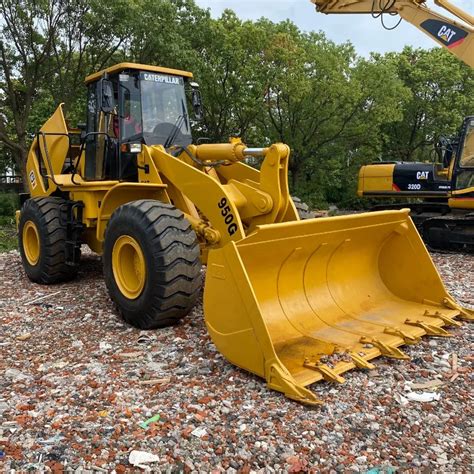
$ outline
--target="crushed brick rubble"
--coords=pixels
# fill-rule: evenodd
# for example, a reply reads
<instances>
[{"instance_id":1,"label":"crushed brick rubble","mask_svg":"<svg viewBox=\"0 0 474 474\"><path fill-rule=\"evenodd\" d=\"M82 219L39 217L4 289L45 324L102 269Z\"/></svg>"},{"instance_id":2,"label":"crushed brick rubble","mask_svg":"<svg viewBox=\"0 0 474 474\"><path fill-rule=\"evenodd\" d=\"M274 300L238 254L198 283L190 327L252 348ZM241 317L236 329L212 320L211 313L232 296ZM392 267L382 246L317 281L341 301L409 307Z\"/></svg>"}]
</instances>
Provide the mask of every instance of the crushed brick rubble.
<instances>
[{"instance_id":1,"label":"crushed brick rubble","mask_svg":"<svg viewBox=\"0 0 474 474\"><path fill-rule=\"evenodd\" d=\"M227 363L216 350L205 330L201 303L177 327L145 332L127 326L118 316L107 295L99 257L85 254L77 281L46 287L31 283L24 274L18 252L0 253L0 371L0 470L71 472L135 472L128 459L132 450L144 451L158 457L149 467L158 471L189 472L193 471L262 472L286 471L365 472L373 468L392 473L390 467L403 472L472 472L472 453L469 446L473 423L472 403L473 325L465 322L461 328L450 328L454 338L424 338L420 344L403 348L412 357L410 362L379 358L373 371L354 370L345 375L345 384L335 385L324 382L311 387L326 404L319 407L304 407L266 388L264 381ZM455 254L432 254L449 291L464 305L474 306L474 256ZM434 401L413 401L408 395L427 392ZM156 415L161 419L145 424L147 420Z\"/></svg>"}]
</instances>

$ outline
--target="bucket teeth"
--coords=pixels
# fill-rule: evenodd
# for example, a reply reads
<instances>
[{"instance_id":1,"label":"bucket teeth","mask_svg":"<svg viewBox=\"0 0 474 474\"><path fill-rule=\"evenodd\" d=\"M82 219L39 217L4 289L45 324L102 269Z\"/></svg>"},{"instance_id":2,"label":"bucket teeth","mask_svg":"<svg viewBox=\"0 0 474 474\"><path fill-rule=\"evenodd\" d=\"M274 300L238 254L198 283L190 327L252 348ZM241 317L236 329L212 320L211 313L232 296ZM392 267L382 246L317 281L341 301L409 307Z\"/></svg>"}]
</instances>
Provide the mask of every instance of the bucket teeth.
<instances>
[{"instance_id":1,"label":"bucket teeth","mask_svg":"<svg viewBox=\"0 0 474 474\"><path fill-rule=\"evenodd\" d=\"M384 333L397 336L403 339L405 344L410 345L416 344L420 342L420 338L418 337L413 336L397 328L391 327L387 327L384 329Z\"/></svg>"},{"instance_id":2,"label":"bucket teeth","mask_svg":"<svg viewBox=\"0 0 474 474\"><path fill-rule=\"evenodd\" d=\"M366 337L362 337L359 341L363 344L370 344L378 348L382 355L387 357L406 360L410 360L410 357L398 348L389 346L383 342L375 338Z\"/></svg>"},{"instance_id":3,"label":"bucket teeth","mask_svg":"<svg viewBox=\"0 0 474 474\"><path fill-rule=\"evenodd\" d=\"M345 379L339 375L332 369L328 365L324 364L316 363L312 362L308 359L306 359L303 364L305 368L310 368L308 369L314 370L321 373L323 377L326 381L338 383L344 383Z\"/></svg>"},{"instance_id":4,"label":"bucket teeth","mask_svg":"<svg viewBox=\"0 0 474 474\"><path fill-rule=\"evenodd\" d=\"M463 325L459 322L448 316L444 315L438 311L436 311L432 313L428 310L424 311L424 316L432 317L441 319L446 325L459 327Z\"/></svg>"},{"instance_id":5,"label":"bucket teeth","mask_svg":"<svg viewBox=\"0 0 474 474\"><path fill-rule=\"evenodd\" d=\"M459 318L469 321L474 321L474 310L468 309L459 305L455 301L450 298L443 298L443 303L447 308L457 310L460 312Z\"/></svg>"},{"instance_id":6,"label":"bucket teeth","mask_svg":"<svg viewBox=\"0 0 474 474\"><path fill-rule=\"evenodd\" d=\"M422 328L426 333L426 334L430 336L446 337L450 337L454 336L444 329L424 322L419 320L415 321L407 319L405 322L405 324Z\"/></svg>"},{"instance_id":7,"label":"bucket teeth","mask_svg":"<svg viewBox=\"0 0 474 474\"><path fill-rule=\"evenodd\" d=\"M474 319L474 310L463 308L446 292L438 273L410 217L408 209L293 222L293 211L285 213L283 199L274 210L243 230L244 238L225 239L207 251L207 269L203 303L206 325L213 342L225 358L235 365L266 379L269 388L284 393L287 397L309 405L322 403L308 387L321 380L342 383L346 372L355 368L372 369L376 357L384 356L396 359L410 360L405 344L416 344L424 335L450 336L448 324L454 324L462 318ZM249 183L255 182L253 172L236 167ZM232 169L222 170L226 182L231 179ZM278 224L267 224L274 219Z\"/></svg>"},{"instance_id":8,"label":"bucket teeth","mask_svg":"<svg viewBox=\"0 0 474 474\"><path fill-rule=\"evenodd\" d=\"M357 368L362 369L374 369L375 365L367 361L357 353L352 352L349 354L353 362Z\"/></svg>"},{"instance_id":9,"label":"bucket teeth","mask_svg":"<svg viewBox=\"0 0 474 474\"><path fill-rule=\"evenodd\" d=\"M284 393L286 397L290 398L301 403L312 406L321 405L323 402L317 398L315 394L306 388L298 384L283 366L279 362L271 361L266 365L267 382L269 387Z\"/></svg>"}]
</instances>

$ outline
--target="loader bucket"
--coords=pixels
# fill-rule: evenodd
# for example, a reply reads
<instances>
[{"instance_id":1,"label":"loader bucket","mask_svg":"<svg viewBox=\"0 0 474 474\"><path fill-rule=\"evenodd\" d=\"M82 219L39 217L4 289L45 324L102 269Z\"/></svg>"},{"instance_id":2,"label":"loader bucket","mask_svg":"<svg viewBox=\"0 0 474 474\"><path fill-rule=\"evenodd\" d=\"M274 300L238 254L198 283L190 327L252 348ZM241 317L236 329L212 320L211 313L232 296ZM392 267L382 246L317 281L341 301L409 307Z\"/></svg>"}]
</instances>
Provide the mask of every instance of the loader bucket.
<instances>
[{"instance_id":1,"label":"loader bucket","mask_svg":"<svg viewBox=\"0 0 474 474\"><path fill-rule=\"evenodd\" d=\"M370 360L381 355L402 359L408 358L399 346L417 343L422 335L451 336L442 326L461 325L454 319L458 316L472 317L472 313L458 305L446 291L434 265L406 209L316 219L262 226L243 240L210 251L204 294L205 321L211 337L217 348L231 363L265 378L269 387L303 403L314 404L321 403L307 387L319 380L343 382L342 373L354 368L373 368Z\"/></svg>"}]
</instances>

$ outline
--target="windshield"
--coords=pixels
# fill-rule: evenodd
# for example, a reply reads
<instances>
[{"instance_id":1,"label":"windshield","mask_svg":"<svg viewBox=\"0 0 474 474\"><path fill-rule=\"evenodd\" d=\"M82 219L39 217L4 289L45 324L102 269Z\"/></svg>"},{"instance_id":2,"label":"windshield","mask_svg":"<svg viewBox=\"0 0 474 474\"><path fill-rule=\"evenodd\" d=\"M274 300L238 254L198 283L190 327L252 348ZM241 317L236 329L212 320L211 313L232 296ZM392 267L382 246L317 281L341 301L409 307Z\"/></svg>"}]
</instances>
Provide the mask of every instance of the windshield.
<instances>
[{"instance_id":1,"label":"windshield","mask_svg":"<svg viewBox=\"0 0 474 474\"><path fill-rule=\"evenodd\" d=\"M164 144L170 137L174 135L174 139L172 144L186 146L190 144L192 140L189 119L187 111L183 77L162 74L140 73L140 77L142 112L143 136L146 144Z\"/></svg>"},{"instance_id":2,"label":"windshield","mask_svg":"<svg viewBox=\"0 0 474 474\"><path fill-rule=\"evenodd\" d=\"M467 126L465 135L464 144L460 161L460 167L474 168L474 119L469 121Z\"/></svg>"},{"instance_id":3,"label":"windshield","mask_svg":"<svg viewBox=\"0 0 474 474\"><path fill-rule=\"evenodd\" d=\"M467 124L464 137L464 143L461 151L461 155L456 176L455 189L459 190L463 190L474 186L474 119L470 119Z\"/></svg>"},{"instance_id":4,"label":"windshield","mask_svg":"<svg viewBox=\"0 0 474 474\"><path fill-rule=\"evenodd\" d=\"M187 110L184 83L184 78L177 76L142 72L133 74L127 74L123 73L119 75L120 119L120 136L121 142L129 142L139 140L149 145L158 144L170 146L175 145L187 146L192 143L190 124Z\"/></svg>"}]
</instances>

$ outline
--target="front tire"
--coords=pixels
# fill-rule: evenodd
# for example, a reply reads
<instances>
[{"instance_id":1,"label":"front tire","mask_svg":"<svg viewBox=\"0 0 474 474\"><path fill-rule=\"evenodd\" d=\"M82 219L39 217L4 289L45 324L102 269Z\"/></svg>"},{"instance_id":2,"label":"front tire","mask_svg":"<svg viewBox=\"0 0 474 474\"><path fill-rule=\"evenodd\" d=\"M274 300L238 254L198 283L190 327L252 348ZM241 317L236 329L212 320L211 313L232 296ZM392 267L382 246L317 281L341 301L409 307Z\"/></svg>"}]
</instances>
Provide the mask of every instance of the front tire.
<instances>
[{"instance_id":1,"label":"front tire","mask_svg":"<svg viewBox=\"0 0 474 474\"><path fill-rule=\"evenodd\" d=\"M73 265L66 263L67 253L66 247L67 243L67 233L64 223L67 216L67 208L65 199L55 197L33 198L26 201L22 208L19 224L19 248L25 272L31 281L42 284L52 284L73 279L77 274L77 262ZM76 258L79 260L79 253Z\"/></svg>"},{"instance_id":2,"label":"front tire","mask_svg":"<svg viewBox=\"0 0 474 474\"><path fill-rule=\"evenodd\" d=\"M171 205L152 200L139 200L122 205L113 214L108 224L105 236L103 261L105 281L111 298L117 306L122 316L129 324L142 329L151 329L173 325L186 316L195 304L201 288L201 271L200 250L196 235L181 211Z\"/></svg>"}]
</instances>

